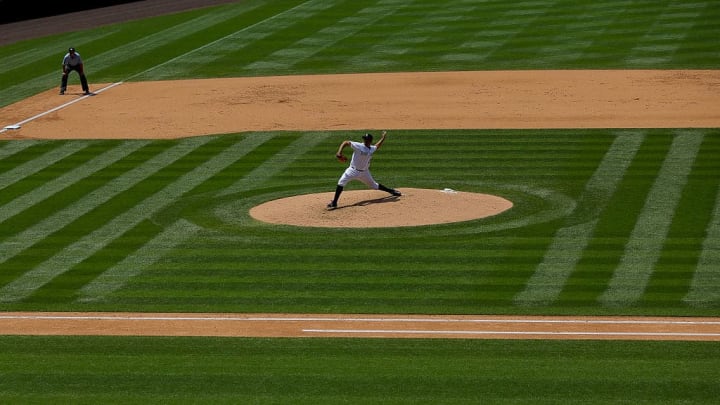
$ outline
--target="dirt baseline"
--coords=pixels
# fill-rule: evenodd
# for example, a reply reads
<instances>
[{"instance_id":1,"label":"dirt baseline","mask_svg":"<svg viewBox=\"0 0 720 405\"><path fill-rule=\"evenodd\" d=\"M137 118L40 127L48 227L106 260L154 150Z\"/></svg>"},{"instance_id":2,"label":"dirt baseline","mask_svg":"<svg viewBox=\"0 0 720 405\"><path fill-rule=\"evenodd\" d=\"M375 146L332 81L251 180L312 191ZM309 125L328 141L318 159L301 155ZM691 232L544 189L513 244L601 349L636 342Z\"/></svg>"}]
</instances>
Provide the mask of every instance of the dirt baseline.
<instances>
[{"instance_id":1,"label":"dirt baseline","mask_svg":"<svg viewBox=\"0 0 720 405\"><path fill-rule=\"evenodd\" d=\"M715 318L623 317L586 317L552 316L541 317L458 315L387 315L309 314L241 314L115 313L82 313L16 312L0 314L0 334L11 335L96 335L119 336L169 336L290 337L398 338L527 339L661 340L720 341L720 322Z\"/></svg>"}]
</instances>

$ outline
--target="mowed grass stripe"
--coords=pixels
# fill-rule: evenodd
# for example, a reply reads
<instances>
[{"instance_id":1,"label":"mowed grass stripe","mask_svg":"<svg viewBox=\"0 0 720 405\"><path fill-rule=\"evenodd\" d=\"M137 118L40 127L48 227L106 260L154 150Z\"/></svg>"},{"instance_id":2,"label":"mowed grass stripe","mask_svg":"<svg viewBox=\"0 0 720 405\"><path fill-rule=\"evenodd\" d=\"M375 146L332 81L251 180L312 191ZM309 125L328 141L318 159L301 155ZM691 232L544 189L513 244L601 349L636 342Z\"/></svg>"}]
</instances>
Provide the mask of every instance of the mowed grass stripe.
<instances>
[{"instance_id":1,"label":"mowed grass stripe","mask_svg":"<svg viewBox=\"0 0 720 405\"><path fill-rule=\"evenodd\" d=\"M61 160L88 146L88 141L72 141L53 144L37 144L33 145L43 149L50 148L46 152L32 158L32 159L11 168L0 175L0 190L20 181L52 164Z\"/></svg>"},{"instance_id":2,"label":"mowed grass stripe","mask_svg":"<svg viewBox=\"0 0 720 405\"><path fill-rule=\"evenodd\" d=\"M406 181L418 182L428 178L435 182L447 182L445 186L462 191L472 191L462 188L462 184L472 179L501 182L506 185L517 184L523 187L529 186L528 179L532 178L534 187L543 187L549 185L556 187L560 176L590 176L608 143L609 137L604 136L598 141L565 133L513 132L490 132L472 135L446 133L428 137L413 137L413 142L406 142L404 137L400 135L390 138L383 147L382 156L373 161L373 174L379 176L383 171L394 177L409 172L415 174ZM574 179L568 184L574 189L577 183Z\"/></svg>"},{"instance_id":3,"label":"mowed grass stripe","mask_svg":"<svg viewBox=\"0 0 720 405\"><path fill-rule=\"evenodd\" d=\"M66 159L77 154L81 154L88 148L80 148L65 154L48 165L43 167L42 163L42 156L62 147L65 142L61 141L52 143L41 141L31 142L18 148L10 148L9 155L0 159L0 176L3 180L0 196L0 206L4 205L24 193L46 180L47 170L53 167L59 167ZM23 144L23 141L2 142L6 144ZM28 173L18 166L23 166L29 169ZM1 233L6 233L4 229L0 228Z\"/></svg>"},{"instance_id":4,"label":"mowed grass stripe","mask_svg":"<svg viewBox=\"0 0 720 405\"><path fill-rule=\"evenodd\" d=\"M322 142L327 138L328 134L324 133L305 133L299 137L283 150L270 157L251 172L223 190L219 195L220 196L241 192L249 188L253 188L257 185L263 183L273 176L283 171L297 159L318 144Z\"/></svg>"},{"instance_id":5,"label":"mowed grass stripe","mask_svg":"<svg viewBox=\"0 0 720 405\"><path fill-rule=\"evenodd\" d=\"M675 137L670 150L647 197L645 205L640 213L619 265L614 272L607 289L599 299L605 306L631 306L641 298L651 276L656 262L660 255L677 206L703 139L702 134L695 131L687 132L680 131Z\"/></svg>"},{"instance_id":6,"label":"mowed grass stripe","mask_svg":"<svg viewBox=\"0 0 720 405\"><path fill-rule=\"evenodd\" d=\"M212 218L214 210L208 207L208 202L214 200L213 196L220 190L257 166L269 156L289 144L294 137L271 134L247 134L243 136L259 140L271 138L246 153L242 147L237 160L169 204L149 219L142 221L66 272L58 276L22 301L31 306L49 302L73 302L76 298L79 290L106 272L118 271L120 278L126 269L116 268L126 255L133 255L147 243L152 243L169 226L178 221L178 215L195 212L200 215L191 215L191 219L201 225L207 225L208 215ZM124 210L139 202L143 198L134 198L134 193L146 195L147 191L156 191L157 180L168 184L191 168L201 166L214 155L238 142L239 136L229 135L220 137L193 153L198 156L190 156L169 167L146 181L150 187L146 186L128 190ZM173 257L186 250L194 251L197 257L206 257L197 245L198 238L174 250L171 244L166 244L166 250L151 252L145 248L144 252L155 255L136 258L151 263L164 256L163 263L169 255ZM194 236L195 228L187 228L189 235L174 235L176 243ZM96 223L106 223L114 214L110 211L104 219L96 219ZM121 212L115 203L114 212ZM227 248L231 251L235 248L231 246ZM233 209L234 214L238 213L237 209Z\"/></svg>"},{"instance_id":7,"label":"mowed grass stripe","mask_svg":"<svg viewBox=\"0 0 720 405\"><path fill-rule=\"evenodd\" d=\"M102 248L143 220L149 218L156 213L184 194L236 161L248 145L244 142L240 142L233 147L226 149L206 162L201 162L179 178L140 202L128 210L114 217L107 223L90 233L86 235L57 254L3 287L0 291L0 301L7 302L17 301L26 297L35 290L41 287L57 276L69 270L75 265ZM190 154L216 137L195 137L183 142L179 145L187 144L184 156ZM249 144L256 146L267 140L269 135L250 138Z\"/></svg>"},{"instance_id":8,"label":"mowed grass stripe","mask_svg":"<svg viewBox=\"0 0 720 405\"><path fill-rule=\"evenodd\" d=\"M419 43L430 45L430 39L427 35L429 30L441 30L448 24L438 24L427 20L431 17L440 14L443 10L438 10L437 6L426 2L383 2L382 8L377 6L362 10L364 19L358 24L366 24L371 17L372 24L343 39L336 48L329 48L318 53L322 60L338 58L337 48L341 49L342 57L347 60L347 64L355 71L363 71L379 69L387 69L391 66L398 65L398 56L407 54ZM309 60L306 69L318 64ZM396 34L387 36L386 30ZM377 27L384 27L384 29L373 29ZM421 27L417 31L412 27ZM415 69L423 69L420 65ZM360 19L359 15L353 19Z\"/></svg>"},{"instance_id":9,"label":"mowed grass stripe","mask_svg":"<svg viewBox=\"0 0 720 405\"><path fill-rule=\"evenodd\" d=\"M128 255L124 259L80 289L77 300L79 302L94 302L102 299L107 295L120 288L130 279L143 271L149 266L162 258L162 252L168 252L180 244L193 236L202 229L189 221L183 219L179 219L154 238L143 245L140 249Z\"/></svg>"},{"instance_id":10,"label":"mowed grass stripe","mask_svg":"<svg viewBox=\"0 0 720 405\"><path fill-rule=\"evenodd\" d=\"M716 58L718 57L717 47L705 40L718 35L718 25L716 22L720 20L720 7L717 7L717 2L699 2L693 3L674 4L674 7L682 7L688 10L702 10L702 17L692 22L694 23L692 31L684 38L683 47L674 54L675 62L682 61L685 66L693 66L711 69L717 69L718 65Z\"/></svg>"},{"instance_id":11,"label":"mowed grass stripe","mask_svg":"<svg viewBox=\"0 0 720 405\"><path fill-rule=\"evenodd\" d=\"M0 142L0 164L3 164L3 160L27 148L35 145L42 141L28 140L22 140L24 141L6 142Z\"/></svg>"},{"instance_id":12,"label":"mowed grass stripe","mask_svg":"<svg viewBox=\"0 0 720 405\"><path fill-rule=\"evenodd\" d=\"M241 67L240 75L255 75L259 76L285 74L290 70L283 60L288 61L287 57L280 57L283 52L297 52L290 50L297 41L308 36L311 32L336 21L336 17L325 11L337 7L342 12L347 8L331 2L315 1L310 1L299 5L277 16L278 18L268 19L267 23L259 28L268 33L260 44L254 43L241 53L236 51L228 53L224 58L225 63L230 60L237 60ZM277 60L279 56L281 60Z\"/></svg>"},{"instance_id":13,"label":"mowed grass stripe","mask_svg":"<svg viewBox=\"0 0 720 405\"><path fill-rule=\"evenodd\" d=\"M158 155L172 146L171 142L151 142L124 158L58 191L49 198L40 201L3 222L1 241L12 235L16 235L24 230L35 226L58 212L66 209L110 182L129 172L139 165ZM61 161L51 165L14 186L5 189L10 195L17 196L30 192L34 188L46 183L59 176L71 168L83 164L96 155L123 141L92 141L90 146L75 154ZM52 243L48 244L49 239L45 238L42 242L34 245L32 251L39 251L46 252L48 248L53 249L58 248ZM75 226L64 226L58 234L65 234L72 233L83 234L86 228L79 228ZM81 222L90 216L86 213L73 220L70 224ZM21 262L25 262L19 267L28 268L33 267L27 262L27 254L25 260L17 258ZM13 260L6 262L5 266L12 267ZM57 141L45 141L49 145L57 144ZM42 260L36 252L32 256L38 258L38 262ZM94 218L97 222L106 220L102 218ZM98 209L94 208L87 213L92 213ZM90 222L86 221L85 227Z\"/></svg>"},{"instance_id":14,"label":"mowed grass stripe","mask_svg":"<svg viewBox=\"0 0 720 405\"><path fill-rule=\"evenodd\" d=\"M644 138L643 133L631 133L618 134L618 135L595 172L586 185L575 212L566 219L569 224L558 230L543 259L526 285L526 289L515 298L515 302L521 305L547 305L554 302L582 256L593 234L597 220L597 215L603 210L610 200Z\"/></svg>"},{"instance_id":15,"label":"mowed grass stripe","mask_svg":"<svg viewBox=\"0 0 720 405\"><path fill-rule=\"evenodd\" d=\"M185 220L181 219L167 227L173 232L164 231L137 251L132 253L125 259L101 274L95 279L82 288L80 300L86 302L100 299L106 295L123 286L128 280L141 272L149 265L156 261L166 252L172 251L177 245L193 236L200 228ZM208 172L206 174L208 179L229 165L241 159L271 138L271 134L251 134L225 150L209 162L203 165Z\"/></svg>"},{"instance_id":16,"label":"mowed grass stripe","mask_svg":"<svg viewBox=\"0 0 720 405\"><path fill-rule=\"evenodd\" d=\"M45 199L49 198L55 194L71 185L124 158L140 148L148 144L151 141L138 141L136 142L124 142L114 148L102 153L86 163L78 166L54 179L18 197L6 204L0 207L0 223Z\"/></svg>"},{"instance_id":17,"label":"mowed grass stripe","mask_svg":"<svg viewBox=\"0 0 720 405\"><path fill-rule=\"evenodd\" d=\"M134 168L81 198L71 205L56 212L40 222L19 232L13 236L0 243L0 263L6 262L13 257L60 230L117 195L129 189L146 178L212 139L208 137L197 137L185 140L170 149ZM7 272L2 276L8 276Z\"/></svg>"},{"instance_id":18,"label":"mowed grass stripe","mask_svg":"<svg viewBox=\"0 0 720 405\"><path fill-rule=\"evenodd\" d=\"M549 65L562 66L571 65L578 62L587 48L593 45L592 40L581 36L588 31L575 30L572 36L562 32L567 29L567 17L565 11L566 4L555 2L541 4L542 8L528 12L524 10L508 10L505 17L501 21L516 23L521 23L512 35L501 39L502 43L485 56L485 63L500 63L505 68L544 68ZM603 21L603 30L607 28L608 21L612 21L612 17L606 17ZM603 33L593 34L592 39L601 37ZM557 55L564 55L561 60L557 60ZM525 17L528 21L518 21ZM540 53L543 48L546 52Z\"/></svg>"},{"instance_id":19,"label":"mowed grass stripe","mask_svg":"<svg viewBox=\"0 0 720 405\"><path fill-rule=\"evenodd\" d=\"M133 77L134 80L153 80L176 76L178 72L191 72L208 77L226 76L238 71L238 67L262 59L255 52L267 51L269 43L273 42L271 37L276 36L279 29L291 30L290 26L297 27L305 20L301 15L296 15L297 10L304 10L308 12L308 16L313 16L312 10L328 6L322 2L300 2L296 5L288 2L282 3L271 3L257 9L258 20L240 29L229 33L177 56L151 68ZM213 69L215 65L225 67L222 69ZM267 75L269 71L264 69L261 75ZM301 32L301 28L297 28L296 33ZM256 45L259 42L265 45ZM226 68L233 65L232 69Z\"/></svg>"},{"instance_id":20,"label":"mowed grass stripe","mask_svg":"<svg viewBox=\"0 0 720 405\"><path fill-rule=\"evenodd\" d=\"M122 48L114 48L106 54L97 55L102 61L100 68L104 68L121 65L132 55L136 58L143 54L151 54L165 48L170 44L182 41L184 39L230 20L245 12L245 8L223 8L203 15L183 23L172 26L166 29L145 37L128 44Z\"/></svg>"},{"instance_id":21,"label":"mowed grass stripe","mask_svg":"<svg viewBox=\"0 0 720 405\"><path fill-rule=\"evenodd\" d=\"M521 2L511 9L501 8L496 18L491 18L485 24L483 29L469 42L465 41L464 45L454 49L464 51L444 54L441 58L446 61L461 62L484 62L503 50L535 22L539 20L552 6L553 2L546 1ZM489 29L491 36L486 36L482 34ZM491 42L486 42L489 37L495 39ZM478 37L483 40L478 44ZM478 15L483 15L482 11ZM427 17L431 19L433 15Z\"/></svg>"},{"instance_id":22,"label":"mowed grass stripe","mask_svg":"<svg viewBox=\"0 0 720 405\"><path fill-rule=\"evenodd\" d=\"M336 4L319 1L311 1L303 4L283 14L282 18L270 20L262 28L267 32L267 36L274 35L279 31L285 30L289 27L295 27L298 21L315 21L315 24L297 27L296 42L277 49L271 53L261 57L243 67L244 70L260 74L267 69L271 69L276 73L291 69L293 65L307 58L322 49L323 45L333 44L331 34L329 40L323 30L329 30L328 25L333 28L337 17L328 11L334 9L340 9L340 12L350 12L347 7L341 7ZM326 27L310 36L310 30L316 30L320 24Z\"/></svg>"},{"instance_id":23,"label":"mowed grass stripe","mask_svg":"<svg viewBox=\"0 0 720 405\"><path fill-rule=\"evenodd\" d=\"M720 304L720 264L720 186L715 199L715 205L710 222L708 226L699 259L693 276L688 294L684 297L683 301L691 305L699 307L711 307Z\"/></svg>"},{"instance_id":24,"label":"mowed grass stripe","mask_svg":"<svg viewBox=\"0 0 720 405\"><path fill-rule=\"evenodd\" d=\"M576 305L580 301L589 300L597 305L597 298L602 295L620 262L636 221L642 210L653 183L661 169L663 160L668 155L673 139L670 130L645 130L646 137L607 207L600 215L592 238L575 270L567 281L557 305L568 306Z\"/></svg>"},{"instance_id":25,"label":"mowed grass stripe","mask_svg":"<svg viewBox=\"0 0 720 405\"><path fill-rule=\"evenodd\" d=\"M260 17L260 21L254 22L249 25L235 30L212 41L190 49L159 64L154 65L147 69L130 77L134 80L158 80L176 77L179 72L191 72L195 71L204 76L211 71L214 64L226 65L218 61L230 54L240 52L254 43L263 41L266 37L272 34L274 30L266 26L266 22L281 18L288 10L277 13L268 11L267 17ZM246 14L254 15L264 13L266 9L276 7L273 5L251 5L250 10L242 10L244 14L231 16L241 18ZM234 18L226 20L234 27L244 24L244 19L238 20ZM179 38L172 40L177 43L181 42Z\"/></svg>"},{"instance_id":26,"label":"mowed grass stripe","mask_svg":"<svg viewBox=\"0 0 720 405\"><path fill-rule=\"evenodd\" d=\"M700 16L700 12L696 11L690 15L685 11L681 17L688 20L684 22L678 22L672 21L678 14L676 10L669 10L657 16L654 20L649 30L638 40L628 56L625 59L625 63L630 66L638 64L645 65L649 63L661 64L671 62L674 54L682 45L682 41L694 24L694 19Z\"/></svg>"},{"instance_id":27,"label":"mowed grass stripe","mask_svg":"<svg viewBox=\"0 0 720 405\"><path fill-rule=\"evenodd\" d=\"M582 4L575 7L564 4L560 12L564 20L557 22L557 30L543 46L539 47L537 54L538 58L543 60L543 64L551 66L580 59L591 53L597 41L607 30L610 22L622 17L625 8L623 4L614 4L609 6L605 1L595 4Z\"/></svg>"},{"instance_id":28,"label":"mowed grass stripe","mask_svg":"<svg viewBox=\"0 0 720 405\"><path fill-rule=\"evenodd\" d=\"M676 209L661 256L658 260L643 297L643 303L650 301L658 303L681 302L690 290L693 275L700 261L700 257L716 204L716 195L720 182L720 161L717 156L720 151L720 137L713 136L719 132L714 129L703 130L704 139Z\"/></svg>"},{"instance_id":29,"label":"mowed grass stripe","mask_svg":"<svg viewBox=\"0 0 720 405\"><path fill-rule=\"evenodd\" d=\"M30 192L34 189L52 181L73 167L83 164L97 155L118 144L120 141L103 141L101 142L88 142L86 146L40 169L30 173L21 180L7 186L0 195L0 206L6 205L17 198ZM54 205L60 203L53 199L53 204L48 207L47 203L44 210L38 205L30 206L19 216L14 217L10 222L6 222L1 232L4 237L25 226L30 222L36 221L55 210ZM44 142L16 156L15 161L26 161L36 159L44 151L60 147L64 141L58 142Z\"/></svg>"},{"instance_id":30,"label":"mowed grass stripe","mask_svg":"<svg viewBox=\"0 0 720 405\"><path fill-rule=\"evenodd\" d=\"M395 7L384 7L378 12L377 7L359 9L350 16L342 18L344 14L336 15L340 12L347 13L352 10L344 4L336 13L330 13L336 10L329 10L318 17L328 16L323 21L337 20L335 24L327 26L312 34L302 38L293 44L276 51L259 61L250 64L245 68L250 70L257 69L262 70L270 66L276 69L291 69L297 64L328 48L333 48L340 41L346 38L352 37L364 29L371 26L378 20L393 12Z\"/></svg>"}]
</instances>

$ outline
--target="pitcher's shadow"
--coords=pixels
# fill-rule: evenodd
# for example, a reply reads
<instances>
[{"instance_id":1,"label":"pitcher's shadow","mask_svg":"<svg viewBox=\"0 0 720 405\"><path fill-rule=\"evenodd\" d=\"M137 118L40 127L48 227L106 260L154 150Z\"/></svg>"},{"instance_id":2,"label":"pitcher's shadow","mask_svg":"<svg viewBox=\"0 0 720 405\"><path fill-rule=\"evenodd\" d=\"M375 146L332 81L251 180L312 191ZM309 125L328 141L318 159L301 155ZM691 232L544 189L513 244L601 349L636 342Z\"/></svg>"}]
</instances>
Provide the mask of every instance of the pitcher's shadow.
<instances>
[{"instance_id":1,"label":"pitcher's shadow","mask_svg":"<svg viewBox=\"0 0 720 405\"><path fill-rule=\"evenodd\" d=\"M389 195L389 196L378 198L359 201L355 203L343 206L339 206L338 209L356 206L366 206L376 204L380 204L394 202L399 200L398 196Z\"/></svg>"}]
</instances>

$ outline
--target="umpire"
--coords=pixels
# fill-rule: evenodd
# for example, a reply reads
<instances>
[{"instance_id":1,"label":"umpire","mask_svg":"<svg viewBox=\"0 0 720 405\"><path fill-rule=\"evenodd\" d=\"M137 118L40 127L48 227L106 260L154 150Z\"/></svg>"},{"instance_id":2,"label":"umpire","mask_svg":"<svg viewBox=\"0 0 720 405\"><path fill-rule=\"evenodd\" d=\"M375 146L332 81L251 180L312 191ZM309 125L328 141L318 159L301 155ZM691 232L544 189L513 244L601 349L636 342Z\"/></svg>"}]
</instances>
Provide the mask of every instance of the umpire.
<instances>
[{"instance_id":1,"label":"umpire","mask_svg":"<svg viewBox=\"0 0 720 405\"><path fill-rule=\"evenodd\" d=\"M90 93L87 79L84 73L83 64L80 54L76 52L75 48L70 47L67 54L64 56L62 64L63 68L60 91L60 95L64 95L67 88L67 84L69 73L73 71L73 70L78 72L80 78L82 89L85 95L89 95Z\"/></svg>"}]
</instances>

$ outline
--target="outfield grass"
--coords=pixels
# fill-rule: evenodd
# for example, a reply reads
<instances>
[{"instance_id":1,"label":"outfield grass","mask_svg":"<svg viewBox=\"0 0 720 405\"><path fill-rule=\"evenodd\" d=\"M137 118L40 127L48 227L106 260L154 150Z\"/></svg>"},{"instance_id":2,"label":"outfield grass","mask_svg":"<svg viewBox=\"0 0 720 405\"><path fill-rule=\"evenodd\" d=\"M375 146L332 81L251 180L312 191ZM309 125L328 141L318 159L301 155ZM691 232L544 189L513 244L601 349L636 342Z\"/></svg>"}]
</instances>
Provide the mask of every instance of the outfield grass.
<instances>
[{"instance_id":1,"label":"outfield grass","mask_svg":"<svg viewBox=\"0 0 720 405\"><path fill-rule=\"evenodd\" d=\"M329 403L465 404L488 403L511 404L607 404L611 403L654 404L663 403L708 404L720 395L718 359L720 347L714 342L679 342L531 341L376 339L239 339L213 338L8 337L3 339L0 398L13 403L280 403L306 404Z\"/></svg>"},{"instance_id":2,"label":"outfield grass","mask_svg":"<svg viewBox=\"0 0 720 405\"><path fill-rule=\"evenodd\" d=\"M435 313L478 314L618 314L717 316L720 312L720 210L720 129L708 129L404 131L390 140L372 166L377 179L399 187L450 188L501 195L516 203L512 210L490 219L416 228L352 230L302 228L263 224L248 218L247 208L276 197L333 190L339 166L326 158L349 133L342 132L278 132L230 134L170 141L13 141L0 144L0 310ZM713 1L349 1L250 1L0 46L0 107L58 86L60 59L70 44L82 52L91 83L196 78L330 73L515 69L717 69L720 5ZM690 343L572 342L487 342L204 339L59 338L2 337L4 357L15 368L0 371L0 398L16 402L55 400L116 402L253 399L257 402L382 402L481 402L556 402L708 403L717 398L717 345ZM242 348L270 353L261 360L274 366L260 372L243 365ZM117 377L131 393L124 401L104 386ZM191 357L193 368L179 371L165 365L181 364ZM343 359L322 370L318 359ZM236 362L216 358L228 352L237 354ZM381 350L373 362L362 363L373 350ZM400 365L409 358L416 363L411 370ZM74 396L62 385L81 387ZM179 384L185 391L174 396L171 391ZM96 374L114 366L124 370Z\"/></svg>"},{"instance_id":3,"label":"outfield grass","mask_svg":"<svg viewBox=\"0 0 720 405\"><path fill-rule=\"evenodd\" d=\"M75 46L85 59L90 83L210 77L223 77L356 72L528 69L713 69L720 66L720 59L715 40L719 35L720 6L714 1L552 1L459 0L454 1L358 0L348 1L299 0L267 1L251 0L223 6L32 40L0 47L0 59L7 68L0 71L0 107L59 85L60 62L68 46Z\"/></svg>"}]
</instances>

